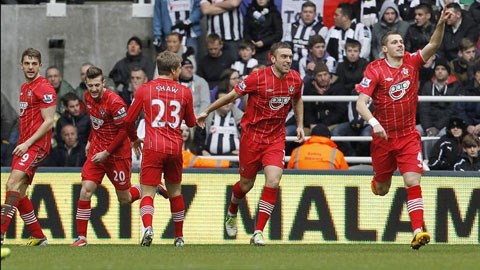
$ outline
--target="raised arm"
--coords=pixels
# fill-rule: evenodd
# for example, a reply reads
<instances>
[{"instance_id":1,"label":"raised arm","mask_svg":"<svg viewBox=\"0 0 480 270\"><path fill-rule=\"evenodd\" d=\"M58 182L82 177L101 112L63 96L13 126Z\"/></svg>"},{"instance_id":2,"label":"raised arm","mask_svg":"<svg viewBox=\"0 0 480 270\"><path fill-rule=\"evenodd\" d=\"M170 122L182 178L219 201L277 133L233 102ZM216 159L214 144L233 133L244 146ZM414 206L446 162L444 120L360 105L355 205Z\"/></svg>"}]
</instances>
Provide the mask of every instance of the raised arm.
<instances>
[{"instance_id":1,"label":"raised arm","mask_svg":"<svg viewBox=\"0 0 480 270\"><path fill-rule=\"evenodd\" d=\"M424 61L426 62L440 47L442 43L444 34L446 20L450 18L451 17L453 13L450 11L444 9L439 19L434 32L433 33L428 44L421 50L421 55Z\"/></svg>"}]
</instances>

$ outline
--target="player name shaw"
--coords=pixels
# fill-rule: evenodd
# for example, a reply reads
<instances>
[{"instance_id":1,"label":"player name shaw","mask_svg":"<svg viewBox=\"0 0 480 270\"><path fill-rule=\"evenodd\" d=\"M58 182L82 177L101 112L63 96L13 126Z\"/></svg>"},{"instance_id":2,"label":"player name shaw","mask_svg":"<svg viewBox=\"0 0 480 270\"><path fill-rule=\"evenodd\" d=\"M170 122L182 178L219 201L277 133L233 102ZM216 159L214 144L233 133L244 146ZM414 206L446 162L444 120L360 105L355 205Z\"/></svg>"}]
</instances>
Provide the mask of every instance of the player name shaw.
<instances>
[{"instance_id":1,"label":"player name shaw","mask_svg":"<svg viewBox=\"0 0 480 270\"><path fill-rule=\"evenodd\" d=\"M157 85L156 88L157 91L163 91L177 93L178 91L179 90L175 87L167 85L166 86L164 85Z\"/></svg>"}]
</instances>

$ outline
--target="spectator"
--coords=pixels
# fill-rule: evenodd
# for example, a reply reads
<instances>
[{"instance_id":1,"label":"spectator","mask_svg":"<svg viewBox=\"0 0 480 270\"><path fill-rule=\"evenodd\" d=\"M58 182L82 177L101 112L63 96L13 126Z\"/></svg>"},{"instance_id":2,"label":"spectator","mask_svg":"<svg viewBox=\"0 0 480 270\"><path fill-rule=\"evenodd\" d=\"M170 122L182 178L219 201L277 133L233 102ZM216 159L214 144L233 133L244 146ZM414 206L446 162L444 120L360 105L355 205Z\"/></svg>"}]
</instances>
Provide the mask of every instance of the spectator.
<instances>
[{"instance_id":1,"label":"spectator","mask_svg":"<svg viewBox=\"0 0 480 270\"><path fill-rule=\"evenodd\" d=\"M252 57L256 54L256 51L255 46L251 41L243 40L239 42L239 50L238 54L239 56L239 60L235 61L231 66L231 67L239 72L240 76L244 76L249 74L250 73L252 68L258 64L258 60Z\"/></svg>"},{"instance_id":2,"label":"spectator","mask_svg":"<svg viewBox=\"0 0 480 270\"><path fill-rule=\"evenodd\" d=\"M243 37L243 15L242 15L239 7L242 1L240 0L201 0L200 5L201 10L204 15L207 15L207 35L217 34L222 42L222 45L225 45L224 54L235 60L237 55L238 47L238 43ZM200 76L205 77L199 74ZM230 62L228 66L230 66Z\"/></svg>"},{"instance_id":3,"label":"spectator","mask_svg":"<svg viewBox=\"0 0 480 270\"><path fill-rule=\"evenodd\" d=\"M119 91L127 87L130 80L130 73L133 67L137 66L145 71L149 80L153 80L153 75L155 68L153 61L148 57L144 56L142 52L142 45L141 40L137 36L133 36L128 40L127 45L127 52L125 57L120 60L115 64L108 77L110 77L114 82L116 87Z\"/></svg>"},{"instance_id":4,"label":"spectator","mask_svg":"<svg viewBox=\"0 0 480 270\"><path fill-rule=\"evenodd\" d=\"M307 1L302 4L302 7L300 15L300 19L295 22L291 24L290 28L285 34L283 40L291 44L293 51L293 57L292 68L299 71L299 63L300 59L308 54L308 49L306 45L311 35L320 35L325 38L326 38L328 31L328 27L324 26L322 22L317 20L317 15L316 6L313 2Z\"/></svg>"},{"instance_id":5,"label":"spectator","mask_svg":"<svg viewBox=\"0 0 480 270\"><path fill-rule=\"evenodd\" d=\"M223 47L223 42L221 38L218 34L209 34L206 39L208 54L202 58L200 62L197 70L197 74L208 82L210 89L213 89L218 83L220 79L220 76L225 69L230 67L234 62L235 58L228 54L223 53L222 49Z\"/></svg>"},{"instance_id":6,"label":"spectator","mask_svg":"<svg viewBox=\"0 0 480 270\"><path fill-rule=\"evenodd\" d=\"M195 134L195 141L199 148L199 152L198 153L204 156L217 155L238 155L239 151L240 125L240 121L244 113L238 109L233 102L220 107L208 116L205 121L205 129L197 128ZM216 100L228 94L230 91L220 88L215 97Z\"/></svg>"},{"instance_id":7,"label":"spectator","mask_svg":"<svg viewBox=\"0 0 480 270\"><path fill-rule=\"evenodd\" d=\"M459 44L458 53L458 57L451 62L452 72L459 82L460 81L463 85L466 85L470 79L474 77L474 65L480 63L480 57L476 57L476 48L475 44L467 38L463 38Z\"/></svg>"},{"instance_id":8,"label":"spectator","mask_svg":"<svg viewBox=\"0 0 480 270\"><path fill-rule=\"evenodd\" d=\"M67 81L63 80L63 78L61 74L59 69L55 66L51 66L47 68L46 73L46 78L51 84L54 88L56 92L57 96L57 99L61 99L65 94L71 92L75 92L75 91L71 85ZM57 102L56 109L57 113L62 113L65 109L62 104L61 102Z\"/></svg>"},{"instance_id":9,"label":"spectator","mask_svg":"<svg viewBox=\"0 0 480 270\"><path fill-rule=\"evenodd\" d=\"M74 125L67 124L62 127L61 134L63 144L59 144L56 148L53 148L51 154L48 159L51 161L47 162L47 166L62 167L82 167L86 160L86 154L85 149L86 145L84 142L80 142L78 136L77 129Z\"/></svg>"},{"instance_id":10,"label":"spectator","mask_svg":"<svg viewBox=\"0 0 480 270\"><path fill-rule=\"evenodd\" d=\"M454 104L450 102L426 102L419 104L418 109L421 126L419 130L422 135L433 136L443 136L446 132L445 128L449 120L455 113ZM436 59L435 64L435 74L433 78L425 83L419 94L421 96L458 96L463 95L463 91L461 85L451 73L450 67L444 59Z\"/></svg>"},{"instance_id":11,"label":"spectator","mask_svg":"<svg viewBox=\"0 0 480 270\"><path fill-rule=\"evenodd\" d=\"M466 134L466 127L464 122L462 119L454 117L450 119L447 128L446 134L441 137L435 144L433 147L431 155L430 154L428 165L431 170L453 170L454 165L463 153L462 142L463 138Z\"/></svg>"},{"instance_id":12,"label":"spectator","mask_svg":"<svg viewBox=\"0 0 480 270\"><path fill-rule=\"evenodd\" d=\"M345 61L341 63L337 66L336 73L338 77L339 82L343 85L348 92L354 90L355 84L359 83L363 77L363 73L368 63L366 59L360 57L361 45L358 41L354 40L348 40L345 46L346 50L346 57Z\"/></svg>"},{"instance_id":13,"label":"spectator","mask_svg":"<svg viewBox=\"0 0 480 270\"><path fill-rule=\"evenodd\" d=\"M61 132L65 125L72 125L76 127L78 131L76 131L78 139L81 143L86 143L90 134L90 119L85 109L85 105L81 102L80 98L73 93L68 93L62 98L62 102L66 109L60 116L56 124L55 131L55 136L59 146L64 143L63 138Z\"/></svg>"},{"instance_id":14,"label":"spectator","mask_svg":"<svg viewBox=\"0 0 480 270\"><path fill-rule=\"evenodd\" d=\"M133 67L130 74L130 82L127 87L118 92L119 96L124 100L128 108L132 102L134 95L135 91L139 88L138 87L148 82L148 79L146 74L145 71L138 67Z\"/></svg>"},{"instance_id":15,"label":"spectator","mask_svg":"<svg viewBox=\"0 0 480 270\"><path fill-rule=\"evenodd\" d=\"M227 160L214 159L201 157L194 154L195 148L193 144L193 140L192 136L191 129L185 125L181 125L182 137L182 148L183 164L183 168L226 168L230 167L231 161Z\"/></svg>"},{"instance_id":16,"label":"spectator","mask_svg":"<svg viewBox=\"0 0 480 270\"><path fill-rule=\"evenodd\" d=\"M474 20L476 25L480 25L480 0L476 0L475 2L470 5L469 9L469 13Z\"/></svg>"},{"instance_id":17,"label":"spectator","mask_svg":"<svg viewBox=\"0 0 480 270\"><path fill-rule=\"evenodd\" d=\"M1 166L11 166L12 158L12 153L15 148L18 139L19 133L18 129L19 121L19 117L17 112L12 106L7 97L6 97L2 91L1 96L1 138L2 142L1 149Z\"/></svg>"},{"instance_id":18,"label":"spectator","mask_svg":"<svg viewBox=\"0 0 480 270\"><path fill-rule=\"evenodd\" d=\"M476 41L479 37L479 31L478 26L474 22L468 15L466 16L462 13L462 9L458 3L450 3L444 7L454 13L446 22L444 38L441 46L440 51L447 61L451 61L456 58L458 54L458 50L460 43L463 38L468 38L473 41Z\"/></svg>"},{"instance_id":19,"label":"spectator","mask_svg":"<svg viewBox=\"0 0 480 270\"><path fill-rule=\"evenodd\" d=\"M338 149L336 144L330 139L331 136L328 127L322 124L318 124L311 130L311 137L300 146L293 150L291 157L286 168L293 169L318 170L345 170L349 168L342 152Z\"/></svg>"},{"instance_id":20,"label":"spectator","mask_svg":"<svg viewBox=\"0 0 480 270\"><path fill-rule=\"evenodd\" d=\"M454 166L454 171L480 171L480 160L479 156L480 144L480 140L478 136L472 134L468 134L463 138L462 145L464 153Z\"/></svg>"},{"instance_id":21,"label":"spectator","mask_svg":"<svg viewBox=\"0 0 480 270\"><path fill-rule=\"evenodd\" d=\"M328 126L332 126L347 121L347 102L331 102L317 101L315 102L306 102L304 105L304 122L306 127L312 129L317 124L322 123ZM323 96L348 95L344 87L337 81L331 84L331 75L325 64L321 63L316 65L314 72L315 75L312 81L305 83L304 88L304 95Z\"/></svg>"},{"instance_id":22,"label":"spectator","mask_svg":"<svg viewBox=\"0 0 480 270\"><path fill-rule=\"evenodd\" d=\"M189 59L192 63L194 68L196 67L196 61L194 53L194 49L191 47L186 47L183 43L183 37L180 33L176 32L172 32L168 34L167 39L167 50L175 53L182 57L182 59L186 59L185 58ZM155 67L155 69L154 78L158 78L158 67Z\"/></svg>"},{"instance_id":23,"label":"spectator","mask_svg":"<svg viewBox=\"0 0 480 270\"><path fill-rule=\"evenodd\" d=\"M185 40L185 46L192 48L195 55L195 60L199 60L199 52L198 39L201 35L201 27L200 23L203 15L200 9L200 0L175 1L173 0L155 0L153 15L153 35L154 39L153 43L157 53L161 52L165 47L163 40L166 36L172 32L176 32L180 34L182 38L181 40Z\"/></svg>"},{"instance_id":24,"label":"spectator","mask_svg":"<svg viewBox=\"0 0 480 270\"><path fill-rule=\"evenodd\" d=\"M407 33L404 39L405 43L405 50L411 52L415 52L418 50L423 48L429 41L433 32L435 27L431 20L432 20L432 11L430 6L426 4L420 4L415 7L415 19L414 23L409 26Z\"/></svg>"},{"instance_id":25,"label":"spectator","mask_svg":"<svg viewBox=\"0 0 480 270\"><path fill-rule=\"evenodd\" d=\"M192 91L194 111L195 115L198 115L206 109L210 103L210 92L208 84L203 78L197 75L193 72L194 67L192 62L188 59L183 59L182 63L181 72L179 78L179 83L188 87Z\"/></svg>"},{"instance_id":26,"label":"spectator","mask_svg":"<svg viewBox=\"0 0 480 270\"><path fill-rule=\"evenodd\" d=\"M335 59L326 52L326 43L324 38L320 35L314 35L309 38L307 47L309 51L307 55L301 58L299 64L299 71L300 75L304 82L309 81L313 79L313 71L317 63L324 63L328 68L330 73L336 78L336 73L337 63Z\"/></svg>"},{"instance_id":27,"label":"spectator","mask_svg":"<svg viewBox=\"0 0 480 270\"><path fill-rule=\"evenodd\" d=\"M381 51L382 45L381 43L383 36L388 32L393 31L397 31L401 34L402 38L405 38L409 25L407 22L402 20L400 16L398 7L392 0L386 0L382 5L379 15L380 20L372 26L372 44L371 51L373 60L385 57Z\"/></svg>"},{"instance_id":28,"label":"spectator","mask_svg":"<svg viewBox=\"0 0 480 270\"><path fill-rule=\"evenodd\" d=\"M366 26L370 28L376 23L378 22L378 11L380 10L381 6L381 1L373 0L361 0L354 3L353 4L353 9L355 13L355 18Z\"/></svg>"},{"instance_id":29,"label":"spectator","mask_svg":"<svg viewBox=\"0 0 480 270\"><path fill-rule=\"evenodd\" d=\"M480 136L480 102L458 102L457 112L460 118L464 120L467 126L468 133L473 134ZM465 89L465 96L480 96L480 64L477 64L474 69L474 79L469 82Z\"/></svg>"},{"instance_id":30,"label":"spectator","mask_svg":"<svg viewBox=\"0 0 480 270\"><path fill-rule=\"evenodd\" d=\"M358 95L357 91L354 89L355 85L360 82L363 77L363 73L368 63L366 60L360 57L361 46L359 42L355 40L348 40L346 46L346 60L338 65L337 71L339 83L344 86L346 91L348 91L353 95ZM371 128L361 117L356 110L356 102L348 102L348 121L341 123L332 130L333 136L371 136ZM370 154L369 148L370 144L369 142L338 142L338 146L344 154L351 156L369 156ZM371 103L369 105L370 109L372 109Z\"/></svg>"},{"instance_id":31,"label":"spectator","mask_svg":"<svg viewBox=\"0 0 480 270\"><path fill-rule=\"evenodd\" d=\"M365 59L369 60L371 49L371 43L372 37L370 29L362 23L357 23L354 17L352 6L347 3L340 3L337 8L334 15L335 25L329 29L326 40L327 46L327 52L340 63L343 62L345 55L345 44L348 39L353 39L359 41L361 45L361 51L360 56Z\"/></svg>"},{"instance_id":32,"label":"spectator","mask_svg":"<svg viewBox=\"0 0 480 270\"><path fill-rule=\"evenodd\" d=\"M261 64L268 64L268 53L270 48L273 43L278 42L282 39L283 32L282 19L281 14L279 13L272 0L254 0L248 7L245 17L244 24L244 39L254 44L255 57Z\"/></svg>"},{"instance_id":33,"label":"spectator","mask_svg":"<svg viewBox=\"0 0 480 270\"><path fill-rule=\"evenodd\" d=\"M83 103L84 101L84 96L87 89L85 82L86 76L86 72L93 64L87 62L87 63L82 64L80 68L80 75L81 81L75 90L76 95L80 98ZM115 84L111 78L107 78L105 79L107 88L110 89L115 90Z\"/></svg>"},{"instance_id":34,"label":"spectator","mask_svg":"<svg viewBox=\"0 0 480 270\"><path fill-rule=\"evenodd\" d=\"M223 91L224 90L228 92L232 91L237 84L242 80L240 76L240 74L237 70L230 68L226 68L222 73L220 79L220 81L217 86L213 88L210 94L210 99L212 103L217 99L217 92L221 90ZM243 97L236 100L235 104L239 109L244 110L246 106L246 97Z\"/></svg>"}]
</instances>

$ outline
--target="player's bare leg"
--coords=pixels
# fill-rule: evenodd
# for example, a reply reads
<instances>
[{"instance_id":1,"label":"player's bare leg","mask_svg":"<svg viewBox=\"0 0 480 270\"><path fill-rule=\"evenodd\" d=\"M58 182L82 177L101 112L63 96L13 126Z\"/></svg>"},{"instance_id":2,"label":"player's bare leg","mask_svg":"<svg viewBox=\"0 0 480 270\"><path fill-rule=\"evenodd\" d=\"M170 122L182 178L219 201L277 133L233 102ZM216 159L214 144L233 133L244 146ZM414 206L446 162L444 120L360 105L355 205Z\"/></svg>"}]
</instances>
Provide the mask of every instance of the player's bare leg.
<instances>
[{"instance_id":1,"label":"player's bare leg","mask_svg":"<svg viewBox=\"0 0 480 270\"><path fill-rule=\"evenodd\" d=\"M391 185L391 179L384 181L378 181L377 182L376 177L374 177L371 183L371 187L372 191L375 195L384 196L388 193Z\"/></svg>"},{"instance_id":2,"label":"player's bare leg","mask_svg":"<svg viewBox=\"0 0 480 270\"><path fill-rule=\"evenodd\" d=\"M253 188L256 178L246 178L241 176L239 181L236 182L233 187L231 199L228 210L227 215L225 222L225 226L226 232L229 237L236 237L237 231L237 218L238 206L244 198L247 193Z\"/></svg>"},{"instance_id":3,"label":"player's bare leg","mask_svg":"<svg viewBox=\"0 0 480 270\"><path fill-rule=\"evenodd\" d=\"M140 185L136 185L124 190L116 190L117 197L119 202L122 204L130 204L141 198L141 187Z\"/></svg>"},{"instance_id":4,"label":"player's bare leg","mask_svg":"<svg viewBox=\"0 0 480 270\"><path fill-rule=\"evenodd\" d=\"M407 209L409 213L411 221L414 237L411 243L411 247L416 250L430 242L430 234L426 230L424 226L424 206L421 189L420 182L421 174L414 172L408 172L403 175L404 183L407 189Z\"/></svg>"}]
</instances>

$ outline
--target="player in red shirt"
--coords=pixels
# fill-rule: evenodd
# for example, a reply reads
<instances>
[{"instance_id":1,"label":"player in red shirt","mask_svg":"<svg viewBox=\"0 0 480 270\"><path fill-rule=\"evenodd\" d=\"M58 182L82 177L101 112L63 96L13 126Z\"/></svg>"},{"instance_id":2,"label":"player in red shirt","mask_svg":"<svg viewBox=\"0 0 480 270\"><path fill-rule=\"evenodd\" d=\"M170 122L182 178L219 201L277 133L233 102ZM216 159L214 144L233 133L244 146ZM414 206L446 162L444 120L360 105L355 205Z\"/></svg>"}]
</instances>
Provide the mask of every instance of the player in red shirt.
<instances>
[{"instance_id":1,"label":"player in red shirt","mask_svg":"<svg viewBox=\"0 0 480 270\"><path fill-rule=\"evenodd\" d=\"M261 246L265 245L263 230L275 206L278 189L284 166L285 130L285 120L293 104L297 125L297 142L301 143L304 139L303 120L303 102L301 98L302 80L297 72L291 69L292 59L292 49L286 42L278 42L271 46L271 60L273 65L251 73L228 94L218 99L197 117L197 123L200 127L205 128L205 120L210 112L247 94L248 100L246 111L241 121L242 131L240 141L240 152L239 156L240 180L234 186L225 224L227 234L231 237L235 237L237 232L236 217L238 210L238 205L253 186L256 178L257 172L263 168L266 179L264 189L259 204L259 212L255 232L251 239L250 244Z\"/></svg>"},{"instance_id":2,"label":"player in red shirt","mask_svg":"<svg viewBox=\"0 0 480 270\"><path fill-rule=\"evenodd\" d=\"M22 53L21 61L21 65L26 81L21 87L20 94L20 136L18 143L13 152L12 170L6 185L6 194L5 203L2 207L1 212L1 242L3 246L4 235L18 207L21 216L32 235L26 245L35 246L47 246L47 240L35 215L32 203L26 195L26 191L28 187L32 182L36 171L39 165L46 157L49 153L51 144L51 140L56 104L56 94L55 90L49 82L43 77L39 73L42 66L41 58L41 54L37 49L29 48Z\"/></svg>"},{"instance_id":3,"label":"player in red shirt","mask_svg":"<svg viewBox=\"0 0 480 270\"><path fill-rule=\"evenodd\" d=\"M85 82L87 89L84 98L88 114L89 114L92 128L86 148L87 159L82 170L82 187L80 194L76 216L76 220L78 237L71 246L85 246L88 244L86 239L88 222L91 214L91 198L96 190L97 186L101 184L105 174L115 187L117 196L120 203L125 204L131 203L139 199L141 192L140 186L131 186L130 180L132 163L131 154L130 141L127 137L126 131L122 127L127 114L127 106L121 97L111 90L105 88L105 81L102 70L98 67L92 66L87 70Z\"/></svg>"},{"instance_id":4,"label":"player in red shirt","mask_svg":"<svg viewBox=\"0 0 480 270\"><path fill-rule=\"evenodd\" d=\"M134 99L128 111L126 122L127 129L137 155L139 155L143 143L143 156L141 164L140 180L142 189L142 199L140 205L140 212L145 230L140 246L150 246L153 239L153 233L152 222L154 210L153 200L158 186L161 182L162 174L164 175L175 231L174 245L181 248L184 244L183 231L183 224L185 212L184 200L181 194L182 168L183 163L182 154L182 146L181 125L183 120L188 127L194 127L195 121L192 93L190 89L176 82L181 72L181 57L174 53L166 51L157 55L158 78L147 83L138 88L134 95ZM145 116L146 134L143 142L136 135L135 122L142 108Z\"/></svg>"},{"instance_id":5,"label":"player in red shirt","mask_svg":"<svg viewBox=\"0 0 480 270\"><path fill-rule=\"evenodd\" d=\"M429 43L421 50L414 53L405 52L405 48L401 34L397 32L389 32L382 38L382 48L385 58L373 61L366 67L363 80L356 86L356 90L360 93L357 102L357 110L363 119L367 120L373 129L373 139L371 144L372 166L375 174L372 183L372 190L375 195L385 196L388 192L391 184L392 173L398 168L404 179L404 183L407 188L407 208L411 220L414 237L411 243L412 249L418 249L430 241L430 234L425 230L423 216L424 206L421 192L420 181L423 170L423 161L421 153L420 135L415 126L418 95L419 68L439 49L443 38L446 19L450 17L453 13L444 11L439 19L438 23ZM374 109L373 115L369 110L367 104L372 97Z\"/></svg>"}]
</instances>

